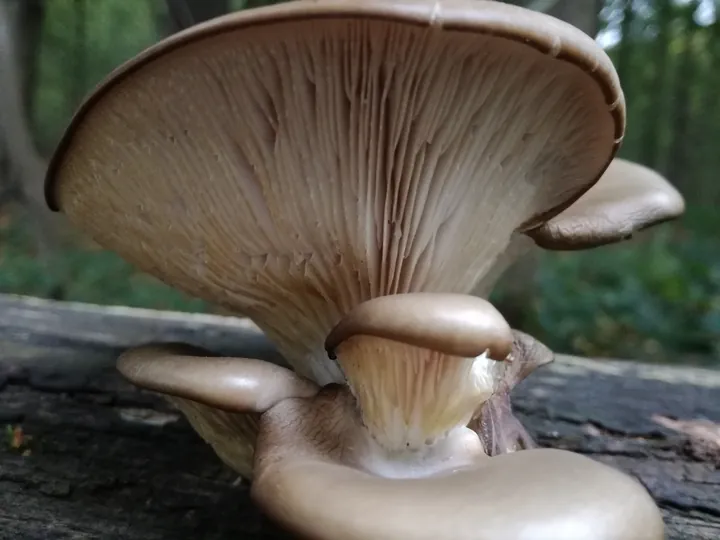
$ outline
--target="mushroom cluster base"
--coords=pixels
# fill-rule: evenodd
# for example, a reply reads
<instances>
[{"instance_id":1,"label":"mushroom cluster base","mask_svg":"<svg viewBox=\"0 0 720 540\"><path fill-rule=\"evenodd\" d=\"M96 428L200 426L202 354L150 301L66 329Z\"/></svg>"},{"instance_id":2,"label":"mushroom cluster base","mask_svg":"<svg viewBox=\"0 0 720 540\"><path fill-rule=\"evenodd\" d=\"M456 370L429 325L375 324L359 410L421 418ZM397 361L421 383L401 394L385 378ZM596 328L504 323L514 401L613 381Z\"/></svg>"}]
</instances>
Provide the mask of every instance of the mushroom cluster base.
<instances>
[{"instance_id":1,"label":"mushroom cluster base","mask_svg":"<svg viewBox=\"0 0 720 540\"><path fill-rule=\"evenodd\" d=\"M611 468L582 456L559 450L538 449L489 457L483 453L479 439L468 431L457 439L451 450L452 457L441 470L429 470L424 478L387 479L372 470L374 463L366 454L370 448L358 441L361 425L351 421L352 398L344 387L334 386L322 390L315 398L286 400L261 417L252 496L270 516L300 537L318 540L525 540L663 540L664 525L659 511L645 489L635 480Z\"/></svg>"},{"instance_id":2,"label":"mushroom cluster base","mask_svg":"<svg viewBox=\"0 0 720 540\"><path fill-rule=\"evenodd\" d=\"M134 383L166 393L223 461L252 482L252 497L268 515L299 537L314 540L512 540L662 540L664 532L661 514L643 485L612 468L565 451L536 448L510 410L509 392L517 382L552 359L552 353L529 336L515 331L509 363L496 390L470 425L457 427L420 451L390 452L377 441L363 421L356 397L346 384L331 384L320 388L274 364L253 360L212 357L195 348L179 345L144 346L124 353L118 367ZM219 399L233 385L234 391Z\"/></svg>"}]
</instances>

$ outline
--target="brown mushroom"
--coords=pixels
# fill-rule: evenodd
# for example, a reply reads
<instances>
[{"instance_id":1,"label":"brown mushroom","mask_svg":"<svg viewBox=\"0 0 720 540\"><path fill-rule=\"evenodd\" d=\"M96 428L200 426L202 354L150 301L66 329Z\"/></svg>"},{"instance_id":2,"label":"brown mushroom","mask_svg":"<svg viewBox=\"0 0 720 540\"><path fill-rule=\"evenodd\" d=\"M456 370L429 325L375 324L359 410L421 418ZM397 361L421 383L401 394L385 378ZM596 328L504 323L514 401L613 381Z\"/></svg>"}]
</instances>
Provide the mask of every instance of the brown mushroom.
<instances>
[{"instance_id":1,"label":"brown mushroom","mask_svg":"<svg viewBox=\"0 0 720 540\"><path fill-rule=\"evenodd\" d=\"M477 450L477 437L467 431L457 434L451 460L438 471L436 462L412 469L405 463L378 459L372 443L365 440L351 395L341 386L321 391L315 398L282 402L262 416L251 496L274 519L301 538L317 540L512 540L659 540L664 537L662 517L645 489L635 480L603 464L566 451L542 449L526 451L489 458ZM325 426L325 437L318 437L318 426Z\"/></svg>"},{"instance_id":2,"label":"brown mushroom","mask_svg":"<svg viewBox=\"0 0 720 540\"><path fill-rule=\"evenodd\" d=\"M475 286L473 293L482 297L488 297L498 280L509 267L538 246L548 250L576 250L589 249L629 239L634 233L680 216L684 213L685 205L683 197L667 180L654 170L633 162L615 158L598 182L567 209L545 223L513 236L507 249L498 256L491 269Z\"/></svg>"},{"instance_id":3,"label":"brown mushroom","mask_svg":"<svg viewBox=\"0 0 720 540\"><path fill-rule=\"evenodd\" d=\"M569 452L550 450L534 450L488 458L477 435L462 426L441 444L411 461L381 451L364 428L353 397L344 385L331 385L319 391L269 363L266 367L251 360L217 359L204 351L180 345L154 345L131 350L120 361L120 370L134 382L154 390L169 391L199 430L226 463L247 477L247 435L243 430L253 431L257 449L253 471L252 497L268 514L299 537L317 540L426 539L478 540L531 538L539 540L611 539L616 540L660 540L664 527L657 508L640 484L609 467ZM260 387L253 385L249 396L240 388L238 393L247 397L239 406L235 392L214 394L206 391L213 382L223 388L225 379L264 377L266 373L279 377L289 392L279 392L270 407L252 405L266 400L255 396ZM265 411L248 424L246 416L226 412L234 410L250 413ZM504 508L523 519L510 519ZM198 414L205 407L215 415Z\"/></svg>"},{"instance_id":4,"label":"brown mushroom","mask_svg":"<svg viewBox=\"0 0 720 540\"><path fill-rule=\"evenodd\" d=\"M327 333L353 306L377 296L419 291L467 293L506 248L512 234L555 216L592 186L613 157L624 130L624 101L611 61L590 37L551 17L495 2L460 0L365 1L325 0L292 2L233 14L182 32L154 46L113 73L80 107L49 166L47 189L49 203L104 246L181 290L248 315L267 333L297 372L321 383L343 382L343 374L321 348Z\"/></svg>"},{"instance_id":5,"label":"brown mushroom","mask_svg":"<svg viewBox=\"0 0 720 540\"><path fill-rule=\"evenodd\" d=\"M528 233L541 248L557 250L574 250L591 248L624 240L630 237L636 232L664 221L676 218L683 214L685 207L684 199L676 189L657 172L644 166L618 158L612 162L598 183L566 210Z\"/></svg>"},{"instance_id":6,"label":"brown mushroom","mask_svg":"<svg viewBox=\"0 0 720 540\"><path fill-rule=\"evenodd\" d=\"M456 428L467 425L479 406L493 394L505 368L503 361L512 351L513 335L506 321L489 302L475 296L450 294L411 293L374 298L357 306L340 321L330 333L324 344L330 355L337 357L360 409L363 421L370 433L384 448L393 452L404 450L419 451L441 439Z\"/></svg>"},{"instance_id":7,"label":"brown mushroom","mask_svg":"<svg viewBox=\"0 0 720 540\"><path fill-rule=\"evenodd\" d=\"M517 7L479 0L306 0L240 12L189 29L159 43L114 72L80 107L49 166L47 188L48 202L105 247L179 289L250 316L277 345L297 374L327 388L314 397L269 399L270 408L257 416L259 436L254 465L256 499L270 514L306 538L414 540L428 538L477 539L502 536L510 540L545 531L557 540L588 532L591 539L659 538L663 528L656 509L642 487L613 470L584 459L540 450L488 458L476 433L462 425L469 406L480 407L494 382L475 393L459 391L463 407L453 407L452 391L459 369L482 367L490 382L504 361L449 356L442 352L474 341L460 327L425 340L416 331L433 325L396 321L389 339L350 332L335 344L340 365L324 352L325 341L334 326L372 299L420 292L466 294L488 273L515 234L535 230L568 208L598 180L614 156L624 134L624 100L611 61L589 36L558 20ZM154 376L143 381L202 401L181 398L194 425L228 463L249 455L230 455L241 437L235 414L216 407L224 403L248 405L232 381L217 395L206 388L212 378L158 384ZM421 418L401 421L421 428L380 445L367 426L374 405L348 393L346 373L356 395L369 386L379 401L398 395L396 384L383 385L373 369L407 369L407 351L413 348L425 369L405 377L409 388L423 388ZM499 318L481 316L481 341L496 358L503 349ZM398 451L396 441L424 441L440 425L445 431L416 452ZM383 340L381 358L353 357L353 347L364 348L374 340ZM194 370L182 361L151 356L150 360ZM448 314L436 295L430 315ZM215 362L212 377L222 377L229 365ZM364 331L382 331L363 317ZM244 363L249 379L257 365Z\"/></svg>"},{"instance_id":8,"label":"brown mushroom","mask_svg":"<svg viewBox=\"0 0 720 540\"><path fill-rule=\"evenodd\" d=\"M184 344L173 343L168 344L154 344L133 348L122 354L117 365L119 371L127 380L140 387L163 394L186 416L193 427L225 463L247 479L252 479L255 440L257 436L259 415L283 400L295 397L313 397L319 390L318 386L287 369L258 359L218 357L206 350Z\"/></svg>"},{"instance_id":9,"label":"brown mushroom","mask_svg":"<svg viewBox=\"0 0 720 540\"><path fill-rule=\"evenodd\" d=\"M122 354L117 363L118 369L123 376L138 386L163 394L204 403L209 406L231 412L248 413L262 413L280 401L292 397L312 397L320 389L315 383L299 377L291 370L262 360L243 358L216 357L201 349L182 344L145 345L131 349Z\"/></svg>"},{"instance_id":10,"label":"brown mushroom","mask_svg":"<svg viewBox=\"0 0 720 540\"><path fill-rule=\"evenodd\" d=\"M495 261L492 269L475 286L472 293L485 298L491 293L497 281L512 264L520 264L522 257L538 247L550 250L579 250L593 248L629 239L636 232L682 215L684 211L684 200L678 191L664 178L656 172L639 164L616 158L612 162L599 181L566 210L538 227L527 231L525 235L517 233L512 238L509 246ZM510 411L509 390L493 397L484 407L483 421L476 426L486 437L491 454L532 446L532 440L519 422Z\"/></svg>"}]
</instances>

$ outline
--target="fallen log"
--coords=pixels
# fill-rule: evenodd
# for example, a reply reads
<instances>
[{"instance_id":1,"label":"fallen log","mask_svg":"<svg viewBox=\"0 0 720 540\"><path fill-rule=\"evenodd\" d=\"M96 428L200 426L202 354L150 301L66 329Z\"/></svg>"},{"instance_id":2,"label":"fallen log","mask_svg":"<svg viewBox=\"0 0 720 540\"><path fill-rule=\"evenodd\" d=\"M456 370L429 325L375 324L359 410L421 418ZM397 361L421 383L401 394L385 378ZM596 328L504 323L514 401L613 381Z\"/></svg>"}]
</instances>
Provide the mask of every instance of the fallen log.
<instances>
[{"instance_id":1,"label":"fallen log","mask_svg":"<svg viewBox=\"0 0 720 540\"><path fill-rule=\"evenodd\" d=\"M113 366L118 353L128 347L151 341L185 341L223 354L250 355L282 363L282 358L247 319L74 304L0 295L0 427L5 432L0 449L0 540L71 539L163 540L244 538L248 540L286 538L252 506L246 485L236 483L236 478L164 400L128 385L117 376ZM513 402L517 413L541 445L573 450L623 470L639 479L650 491L663 511L670 540L720 539L720 372L695 368L656 366L616 360L592 360L559 355L553 364L537 372L518 388Z\"/></svg>"}]
</instances>

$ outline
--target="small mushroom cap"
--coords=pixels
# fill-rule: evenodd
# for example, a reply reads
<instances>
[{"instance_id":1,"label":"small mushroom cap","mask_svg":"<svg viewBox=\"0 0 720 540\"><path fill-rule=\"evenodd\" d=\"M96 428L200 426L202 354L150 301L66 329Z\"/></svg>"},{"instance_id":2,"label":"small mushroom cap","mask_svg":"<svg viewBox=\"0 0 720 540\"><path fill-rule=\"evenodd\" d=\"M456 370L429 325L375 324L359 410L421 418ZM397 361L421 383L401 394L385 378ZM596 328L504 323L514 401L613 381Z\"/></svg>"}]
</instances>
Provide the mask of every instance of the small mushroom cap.
<instances>
[{"instance_id":1,"label":"small mushroom cap","mask_svg":"<svg viewBox=\"0 0 720 540\"><path fill-rule=\"evenodd\" d=\"M511 328L496 308L484 299L470 295L426 293L409 293L375 298L359 305L344 317L330 333L325 343L326 350L333 356L336 348L349 338L359 335L378 337L443 353L455 357L474 358L488 351L490 359L504 360L512 351L513 337Z\"/></svg>"},{"instance_id":2,"label":"small mushroom cap","mask_svg":"<svg viewBox=\"0 0 720 540\"><path fill-rule=\"evenodd\" d=\"M639 164L616 158L610 165L599 181L588 191L566 210L539 227L527 232L541 248L556 250L574 250L591 248L620 241L629 238L633 233L667 220L673 219L683 214L685 207L684 198L668 181L655 171Z\"/></svg>"},{"instance_id":3,"label":"small mushroom cap","mask_svg":"<svg viewBox=\"0 0 720 540\"><path fill-rule=\"evenodd\" d=\"M289 2L235 13L183 31L157 44L115 71L85 102L74 117L48 168L47 201L101 245L180 290L252 317L297 372L323 384L343 380L339 368L322 353L323 342L335 323L357 304L376 296L423 291L469 292L506 247L513 232L534 226L562 211L595 183L614 155L625 130L624 98L609 56L585 33L556 19L515 6L479 0L318 0Z\"/></svg>"},{"instance_id":4,"label":"small mushroom cap","mask_svg":"<svg viewBox=\"0 0 720 540\"><path fill-rule=\"evenodd\" d=\"M491 456L537 447L535 442L519 420L513 413L510 396L513 388L537 369L552 362L555 355L548 347L528 334L514 330L513 350L494 394L480 407L480 411L468 426L477 433L487 454Z\"/></svg>"},{"instance_id":5,"label":"small mushroom cap","mask_svg":"<svg viewBox=\"0 0 720 540\"><path fill-rule=\"evenodd\" d=\"M537 369L554 361L555 355L551 349L529 334L517 330L513 330L513 342L512 353L508 368L504 372L503 382L506 389L511 390Z\"/></svg>"},{"instance_id":6,"label":"small mushroom cap","mask_svg":"<svg viewBox=\"0 0 720 540\"><path fill-rule=\"evenodd\" d=\"M122 375L137 386L171 396L190 400L225 411L248 413L262 413L284 399L299 397L313 397L320 389L313 383L299 377L292 371L268 362L254 359L213 357L204 351L186 345L166 344L142 346L125 352L118 360L117 366Z\"/></svg>"}]
</instances>

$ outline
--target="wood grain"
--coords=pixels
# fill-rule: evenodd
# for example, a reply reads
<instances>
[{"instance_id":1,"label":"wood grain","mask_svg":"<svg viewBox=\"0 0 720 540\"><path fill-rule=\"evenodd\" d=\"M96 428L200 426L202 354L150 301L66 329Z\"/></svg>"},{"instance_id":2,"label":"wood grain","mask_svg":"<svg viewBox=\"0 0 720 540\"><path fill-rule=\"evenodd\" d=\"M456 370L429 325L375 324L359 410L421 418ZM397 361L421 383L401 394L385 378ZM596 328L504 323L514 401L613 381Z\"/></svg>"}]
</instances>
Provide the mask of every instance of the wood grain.
<instances>
[{"instance_id":1,"label":"wood grain","mask_svg":"<svg viewBox=\"0 0 720 540\"><path fill-rule=\"evenodd\" d=\"M68 304L0 295L0 427L21 427L23 442L4 433L0 447L0 540L70 539L165 540L200 539L279 539L288 537L267 522L250 502L247 486L232 484L237 477L225 468L176 411L156 396L129 386L116 375L113 365L119 350L148 341L184 341L226 354L248 354L281 361L253 324L241 319ZM657 416L687 420L706 419L720 424L720 373L696 368L653 366L613 360L590 360L559 355L555 363L539 371L519 387L513 401L521 419L541 444L580 452L632 474L645 484L663 510L670 540L706 540L720 538L720 472L716 453L699 452L690 437L657 423Z\"/></svg>"}]
</instances>

